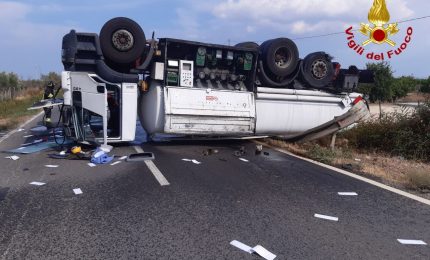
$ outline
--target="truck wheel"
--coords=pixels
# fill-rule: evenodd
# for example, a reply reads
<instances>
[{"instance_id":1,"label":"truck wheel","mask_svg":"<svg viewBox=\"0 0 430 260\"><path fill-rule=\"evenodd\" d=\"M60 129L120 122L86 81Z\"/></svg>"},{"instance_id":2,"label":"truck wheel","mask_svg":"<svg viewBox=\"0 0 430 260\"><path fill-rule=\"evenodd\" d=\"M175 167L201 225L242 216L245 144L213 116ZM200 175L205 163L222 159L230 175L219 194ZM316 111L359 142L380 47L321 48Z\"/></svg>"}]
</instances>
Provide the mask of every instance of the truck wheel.
<instances>
[{"instance_id":1,"label":"truck wheel","mask_svg":"<svg viewBox=\"0 0 430 260\"><path fill-rule=\"evenodd\" d=\"M279 38L270 40L263 43L260 49L262 52L262 59L267 69L274 75L280 77L284 77L289 75L293 73L296 69L298 64L299 58L299 54L298 49L295 43L291 40L287 38Z\"/></svg>"},{"instance_id":2,"label":"truck wheel","mask_svg":"<svg viewBox=\"0 0 430 260\"><path fill-rule=\"evenodd\" d=\"M329 56L324 52L315 52L317 53L312 53L306 56L303 61L302 66L301 74L304 81L309 85L314 88L322 88L327 86L332 80L334 76L334 70L333 65Z\"/></svg>"},{"instance_id":3,"label":"truck wheel","mask_svg":"<svg viewBox=\"0 0 430 260\"><path fill-rule=\"evenodd\" d=\"M235 47L239 47L244 48L255 49L256 51L259 47L259 45L257 43L253 42L242 42L237 44L236 43Z\"/></svg>"},{"instance_id":4,"label":"truck wheel","mask_svg":"<svg viewBox=\"0 0 430 260\"><path fill-rule=\"evenodd\" d=\"M146 41L145 35L141 27L137 23L130 19L123 17L118 17L112 19L105 23L100 32L100 43L103 54L107 59L115 63L126 64L131 63L138 59L144 53Z\"/></svg>"}]
</instances>

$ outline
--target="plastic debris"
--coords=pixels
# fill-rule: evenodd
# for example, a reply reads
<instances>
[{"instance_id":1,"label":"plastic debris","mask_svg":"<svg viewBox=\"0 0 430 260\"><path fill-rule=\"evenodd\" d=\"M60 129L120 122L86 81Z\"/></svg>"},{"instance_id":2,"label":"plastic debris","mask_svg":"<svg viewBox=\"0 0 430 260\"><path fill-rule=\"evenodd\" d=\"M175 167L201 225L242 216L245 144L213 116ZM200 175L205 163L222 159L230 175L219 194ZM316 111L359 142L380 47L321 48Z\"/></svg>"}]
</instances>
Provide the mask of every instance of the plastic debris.
<instances>
[{"instance_id":1,"label":"plastic debris","mask_svg":"<svg viewBox=\"0 0 430 260\"><path fill-rule=\"evenodd\" d=\"M249 162L249 160L242 158L240 158L238 159L244 162Z\"/></svg>"},{"instance_id":2,"label":"plastic debris","mask_svg":"<svg viewBox=\"0 0 430 260\"><path fill-rule=\"evenodd\" d=\"M111 164L109 165L113 166L121 163L121 161L117 161Z\"/></svg>"},{"instance_id":3,"label":"plastic debris","mask_svg":"<svg viewBox=\"0 0 430 260\"><path fill-rule=\"evenodd\" d=\"M88 163L88 166L92 167L96 167L96 164L92 163Z\"/></svg>"},{"instance_id":4,"label":"plastic debris","mask_svg":"<svg viewBox=\"0 0 430 260\"><path fill-rule=\"evenodd\" d=\"M97 148L95 152L93 154L91 158L91 162L95 164L105 164L110 163L113 159L115 157L111 156L111 157L104 151L99 148Z\"/></svg>"},{"instance_id":5,"label":"plastic debris","mask_svg":"<svg viewBox=\"0 0 430 260\"><path fill-rule=\"evenodd\" d=\"M198 165L202 163L194 159L190 161L193 162L193 163Z\"/></svg>"},{"instance_id":6,"label":"plastic debris","mask_svg":"<svg viewBox=\"0 0 430 260\"><path fill-rule=\"evenodd\" d=\"M32 135L25 135L27 136L23 136L23 138L29 138L34 136Z\"/></svg>"},{"instance_id":7,"label":"plastic debris","mask_svg":"<svg viewBox=\"0 0 430 260\"><path fill-rule=\"evenodd\" d=\"M338 217L335 217L318 214L315 214L314 217L327 220L334 221L338 221Z\"/></svg>"},{"instance_id":8,"label":"plastic debris","mask_svg":"<svg viewBox=\"0 0 430 260\"><path fill-rule=\"evenodd\" d=\"M191 162L193 160L189 159L182 159L182 161Z\"/></svg>"},{"instance_id":9,"label":"plastic debris","mask_svg":"<svg viewBox=\"0 0 430 260\"><path fill-rule=\"evenodd\" d=\"M214 154L218 154L219 152L219 150L215 149L207 149L203 151L203 155L206 156L208 156Z\"/></svg>"},{"instance_id":10,"label":"plastic debris","mask_svg":"<svg viewBox=\"0 0 430 260\"><path fill-rule=\"evenodd\" d=\"M57 168L60 166L58 165L45 165L45 167L50 168Z\"/></svg>"},{"instance_id":11,"label":"plastic debris","mask_svg":"<svg viewBox=\"0 0 430 260\"><path fill-rule=\"evenodd\" d=\"M22 128L18 128L20 129L17 129L17 132L25 131L26 130Z\"/></svg>"},{"instance_id":12,"label":"plastic debris","mask_svg":"<svg viewBox=\"0 0 430 260\"><path fill-rule=\"evenodd\" d=\"M272 253L260 245L258 245L252 248L251 247L236 240L234 240L230 242L230 244L250 254L256 254L263 258L267 260L272 260L276 258L276 255Z\"/></svg>"},{"instance_id":13,"label":"plastic debris","mask_svg":"<svg viewBox=\"0 0 430 260\"><path fill-rule=\"evenodd\" d=\"M45 185L47 183L39 182L31 182L30 185L41 186Z\"/></svg>"},{"instance_id":14,"label":"plastic debris","mask_svg":"<svg viewBox=\"0 0 430 260\"><path fill-rule=\"evenodd\" d=\"M76 188L72 190L74 191L73 192L77 195L83 194L82 190L80 188Z\"/></svg>"},{"instance_id":15,"label":"plastic debris","mask_svg":"<svg viewBox=\"0 0 430 260\"><path fill-rule=\"evenodd\" d=\"M257 155L260 155L261 154L263 149L263 145L259 145L261 144L257 145L256 146L255 154Z\"/></svg>"},{"instance_id":16,"label":"plastic debris","mask_svg":"<svg viewBox=\"0 0 430 260\"><path fill-rule=\"evenodd\" d=\"M119 160L123 160L127 159L127 156L123 156L119 158Z\"/></svg>"},{"instance_id":17,"label":"plastic debris","mask_svg":"<svg viewBox=\"0 0 430 260\"><path fill-rule=\"evenodd\" d=\"M356 158L355 161L360 162L361 162L361 159Z\"/></svg>"},{"instance_id":18,"label":"plastic debris","mask_svg":"<svg viewBox=\"0 0 430 260\"><path fill-rule=\"evenodd\" d=\"M269 156L271 154L268 152L263 152L264 155Z\"/></svg>"},{"instance_id":19,"label":"plastic debris","mask_svg":"<svg viewBox=\"0 0 430 260\"><path fill-rule=\"evenodd\" d=\"M399 243L406 245L427 245L427 243L421 240L417 240L403 239L397 239Z\"/></svg>"},{"instance_id":20,"label":"plastic debris","mask_svg":"<svg viewBox=\"0 0 430 260\"><path fill-rule=\"evenodd\" d=\"M357 196L359 195L355 192L338 192L338 195L341 196Z\"/></svg>"},{"instance_id":21,"label":"plastic debris","mask_svg":"<svg viewBox=\"0 0 430 260\"><path fill-rule=\"evenodd\" d=\"M15 161L21 158L15 155L14 155L12 156L5 157L6 159L10 159Z\"/></svg>"}]
</instances>

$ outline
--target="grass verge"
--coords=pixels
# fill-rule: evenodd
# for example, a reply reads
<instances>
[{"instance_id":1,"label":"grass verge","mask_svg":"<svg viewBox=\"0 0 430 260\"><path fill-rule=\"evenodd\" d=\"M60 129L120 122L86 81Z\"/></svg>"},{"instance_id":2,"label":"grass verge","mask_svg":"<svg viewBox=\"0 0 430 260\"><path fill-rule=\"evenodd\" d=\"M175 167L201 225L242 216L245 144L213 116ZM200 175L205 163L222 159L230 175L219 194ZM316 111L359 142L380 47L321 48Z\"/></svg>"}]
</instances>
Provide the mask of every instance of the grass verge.
<instances>
[{"instance_id":1,"label":"grass verge","mask_svg":"<svg viewBox=\"0 0 430 260\"><path fill-rule=\"evenodd\" d=\"M42 95L42 91L38 90L29 90L25 92L14 100L9 100L0 102L0 131L5 131L10 130L16 127L32 116L40 112L42 110L27 110L33 103L41 99Z\"/></svg>"}]
</instances>

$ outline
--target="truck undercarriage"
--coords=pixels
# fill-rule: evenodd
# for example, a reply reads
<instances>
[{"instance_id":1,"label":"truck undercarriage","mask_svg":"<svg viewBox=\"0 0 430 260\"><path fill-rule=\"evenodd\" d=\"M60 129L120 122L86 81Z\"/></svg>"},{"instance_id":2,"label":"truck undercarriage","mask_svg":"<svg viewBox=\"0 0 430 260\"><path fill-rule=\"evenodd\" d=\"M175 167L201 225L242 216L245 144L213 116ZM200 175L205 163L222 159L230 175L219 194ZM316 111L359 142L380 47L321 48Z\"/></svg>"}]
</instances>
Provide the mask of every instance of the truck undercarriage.
<instances>
[{"instance_id":1,"label":"truck undercarriage","mask_svg":"<svg viewBox=\"0 0 430 260\"><path fill-rule=\"evenodd\" d=\"M67 134L79 141L112 142L132 141L135 137L137 115L146 132L150 135L166 133L190 136L224 137L269 136L287 136L296 138L306 133L333 121L338 126L329 131L324 126L324 133L329 134L366 117L369 113L360 94L354 92L360 82L371 82L373 75L367 71L361 71L352 65L349 69L340 69L340 65L324 52L311 53L301 60L295 42L285 38L270 39L260 45L250 42L241 43L235 46L218 45L167 38L146 40L145 34L139 25L130 19L120 17L108 21L103 27L100 34L71 32L63 37L62 60L65 70L62 75L62 87L64 91L64 106L63 121ZM347 114L355 110L346 120L342 116L343 124L339 124L334 118Z\"/></svg>"}]
</instances>

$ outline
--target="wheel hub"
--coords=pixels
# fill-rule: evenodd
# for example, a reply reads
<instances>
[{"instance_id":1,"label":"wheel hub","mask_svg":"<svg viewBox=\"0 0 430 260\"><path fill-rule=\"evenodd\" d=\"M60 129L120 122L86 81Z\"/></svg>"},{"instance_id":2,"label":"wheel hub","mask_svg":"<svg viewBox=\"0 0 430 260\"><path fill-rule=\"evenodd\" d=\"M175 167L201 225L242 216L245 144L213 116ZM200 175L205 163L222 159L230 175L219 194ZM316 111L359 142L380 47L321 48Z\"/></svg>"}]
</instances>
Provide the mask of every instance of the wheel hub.
<instances>
[{"instance_id":1,"label":"wheel hub","mask_svg":"<svg viewBox=\"0 0 430 260\"><path fill-rule=\"evenodd\" d=\"M328 70L326 62L325 62L322 60L317 60L313 62L311 66L312 70L312 74L314 78L319 79L320 79L324 78L327 74Z\"/></svg>"},{"instance_id":2,"label":"wheel hub","mask_svg":"<svg viewBox=\"0 0 430 260\"><path fill-rule=\"evenodd\" d=\"M115 48L120 51L127 51L131 49L133 47L134 43L134 38L132 34L129 31L122 29L113 33L112 38L112 43Z\"/></svg>"},{"instance_id":3,"label":"wheel hub","mask_svg":"<svg viewBox=\"0 0 430 260\"><path fill-rule=\"evenodd\" d=\"M288 49L284 47L277 49L276 51L274 57L275 55L275 62L278 67L283 69L287 67L288 65L288 60L289 58L288 53Z\"/></svg>"}]
</instances>

